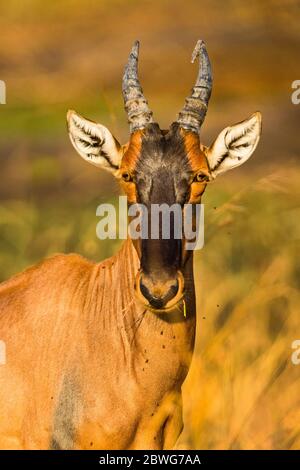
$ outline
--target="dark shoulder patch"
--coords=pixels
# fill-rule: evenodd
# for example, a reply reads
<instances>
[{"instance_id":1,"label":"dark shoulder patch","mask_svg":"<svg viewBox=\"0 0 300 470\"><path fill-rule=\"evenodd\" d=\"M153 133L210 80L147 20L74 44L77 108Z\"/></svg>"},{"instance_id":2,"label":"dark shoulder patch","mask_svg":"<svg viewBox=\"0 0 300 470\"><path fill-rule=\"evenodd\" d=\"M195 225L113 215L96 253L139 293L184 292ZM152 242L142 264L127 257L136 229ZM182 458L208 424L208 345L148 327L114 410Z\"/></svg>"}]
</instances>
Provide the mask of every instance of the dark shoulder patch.
<instances>
[{"instance_id":1,"label":"dark shoulder patch","mask_svg":"<svg viewBox=\"0 0 300 470\"><path fill-rule=\"evenodd\" d=\"M55 410L53 422L53 429L49 444L49 450L65 450L72 449L74 446L76 435L76 425L79 419L79 411L81 407L81 393L78 380L76 379L76 375L68 373L65 377L62 385L57 405Z\"/></svg>"}]
</instances>

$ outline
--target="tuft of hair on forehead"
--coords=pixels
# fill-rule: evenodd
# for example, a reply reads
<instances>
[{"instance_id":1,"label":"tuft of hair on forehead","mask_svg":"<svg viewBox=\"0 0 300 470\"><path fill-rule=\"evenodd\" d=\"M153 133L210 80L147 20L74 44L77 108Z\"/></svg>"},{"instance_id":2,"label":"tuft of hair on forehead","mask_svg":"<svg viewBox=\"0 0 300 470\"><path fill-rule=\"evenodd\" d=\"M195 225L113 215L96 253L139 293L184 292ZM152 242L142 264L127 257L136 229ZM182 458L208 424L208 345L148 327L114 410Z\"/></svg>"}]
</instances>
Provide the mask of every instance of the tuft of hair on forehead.
<instances>
[{"instance_id":1,"label":"tuft of hair on forehead","mask_svg":"<svg viewBox=\"0 0 300 470\"><path fill-rule=\"evenodd\" d=\"M176 166L179 171L189 170L193 172L197 171L201 168L208 168L206 158L201 148L199 134L182 128L179 124L175 122L171 125L169 130L165 131L161 130L157 124L151 124L143 132L140 158L137 163L138 165L154 160L158 164Z\"/></svg>"},{"instance_id":2,"label":"tuft of hair on forehead","mask_svg":"<svg viewBox=\"0 0 300 470\"><path fill-rule=\"evenodd\" d=\"M141 157L145 152L146 147L151 154L157 155L161 153L161 149L162 141L165 131L162 131L157 123L149 123L144 129L138 130L132 133L122 160L122 168L125 168L130 171L134 171Z\"/></svg>"}]
</instances>

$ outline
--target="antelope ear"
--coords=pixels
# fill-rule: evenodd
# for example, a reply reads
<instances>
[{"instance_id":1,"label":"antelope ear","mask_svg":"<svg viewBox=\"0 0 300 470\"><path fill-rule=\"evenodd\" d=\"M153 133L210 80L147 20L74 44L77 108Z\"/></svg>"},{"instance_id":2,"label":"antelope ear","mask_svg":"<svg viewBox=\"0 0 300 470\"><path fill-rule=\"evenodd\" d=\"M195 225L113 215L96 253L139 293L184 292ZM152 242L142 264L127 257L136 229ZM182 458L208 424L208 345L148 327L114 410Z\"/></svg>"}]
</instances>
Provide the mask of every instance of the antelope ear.
<instances>
[{"instance_id":1,"label":"antelope ear","mask_svg":"<svg viewBox=\"0 0 300 470\"><path fill-rule=\"evenodd\" d=\"M261 132L261 124L262 118L260 112L256 112L251 117L244 121L233 126L225 128L219 135L213 144L205 151L212 175L214 177L231 169L241 165L249 159L255 150L260 138Z\"/></svg>"},{"instance_id":2,"label":"antelope ear","mask_svg":"<svg viewBox=\"0 0 300 470\"><path fill-rule=\"evenodd\" d=\"M109 171L115 174L118 170L122 159L122 153L121 146L107 128L99 124L84 118L79 115L74 111L70 110L67 114L68 133L72 144L82 158L92 164L98 167Z\"/></svg>"}]
</instances>

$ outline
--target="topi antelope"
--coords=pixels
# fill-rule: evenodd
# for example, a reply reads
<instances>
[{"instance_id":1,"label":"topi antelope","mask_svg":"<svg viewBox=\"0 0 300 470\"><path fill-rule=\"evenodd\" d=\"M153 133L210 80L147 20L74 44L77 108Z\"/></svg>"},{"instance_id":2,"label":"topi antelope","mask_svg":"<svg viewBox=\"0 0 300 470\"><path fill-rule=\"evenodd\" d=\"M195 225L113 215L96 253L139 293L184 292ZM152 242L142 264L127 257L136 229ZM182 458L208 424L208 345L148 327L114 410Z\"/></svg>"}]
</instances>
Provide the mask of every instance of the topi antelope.
<instances>
[{"instance_id":1,"label":"topi antelope","mask_svg":"<svg viewBox=\"0 0 300 470\"><path fill-rule=\"evenodd\" d=\"M172 239L127 239L116 255L97 265L75 254L54 256L3 283L0 288L0 338L6 345L6 365L0 365L0 449L164 449L174 447L182 428L181 388L188 371L194 346L196 317L193 271L193 252L185 250L185 240ZM130 127L130 140L122 147L105 126L83 118L73 111L68 112L68 129L71 142L82 158L96 166L110 171L119 181L128 198L128 204L143 203L148 207L153 204L198 204L208 183L218 175L244 163L254 152L261 134L261 115L257 112L245 121L224 129L209 148L200 144L199 133L206 114L212 87L211 67L204 43L198 40L191 61L198 56L200 65L197 80L176 121L165 131L154 121L140 85L137 72L139 43L133 45L123 77L123 94Z\"/></svg>"}]
</instances>

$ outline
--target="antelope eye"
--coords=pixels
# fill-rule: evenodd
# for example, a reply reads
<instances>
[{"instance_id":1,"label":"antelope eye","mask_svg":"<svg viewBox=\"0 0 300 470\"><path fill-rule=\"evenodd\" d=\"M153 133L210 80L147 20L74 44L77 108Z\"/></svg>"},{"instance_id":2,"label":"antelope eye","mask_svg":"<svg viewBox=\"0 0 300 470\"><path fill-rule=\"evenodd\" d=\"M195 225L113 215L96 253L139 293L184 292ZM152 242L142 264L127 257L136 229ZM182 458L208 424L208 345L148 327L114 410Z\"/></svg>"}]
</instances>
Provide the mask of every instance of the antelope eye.
<instances>
[{"instance_id":1,"label":"antelope eye","mask_svg":"<svg viewBox=\"0 0 300 470\"><path fill-rule=\"evenodd\" d=\"M132 181L132 176L129 174L131 173L125 172L122 175L122 177L123 181L128 182Z\"/></svg>"},{"instance_id":2,"label":"antelope eye","mask_svg":"<svg viewBox=\"0 0 300 470\"><path fill-rule=\"evenodd\" d=\"M196 174L193 181L196 182L208 182L209 180L209 176L207 174L200 172Z\"/></svg>"}]
</instances>

